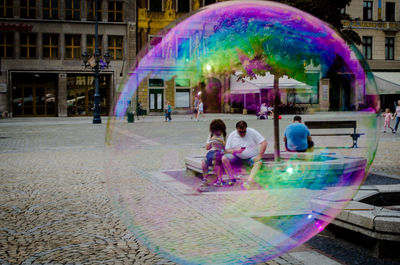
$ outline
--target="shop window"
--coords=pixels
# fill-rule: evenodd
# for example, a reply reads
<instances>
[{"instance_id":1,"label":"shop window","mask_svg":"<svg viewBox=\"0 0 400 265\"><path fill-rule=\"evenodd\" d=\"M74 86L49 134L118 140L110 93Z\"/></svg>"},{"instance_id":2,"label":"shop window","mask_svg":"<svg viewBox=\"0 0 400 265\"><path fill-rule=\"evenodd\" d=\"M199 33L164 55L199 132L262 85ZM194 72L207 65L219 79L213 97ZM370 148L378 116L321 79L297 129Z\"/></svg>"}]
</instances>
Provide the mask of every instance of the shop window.
<instances>
[{"instance_id":1,"label":"shop window","mask_svg":"<svg viewBox=\"0 0 400 265\"><path fill-rule=\"evenodd\" d=\"M95 13L96 5L95 7L96 2L95 2L96 0L89 0L87 3L87 9L88 11L87 16L87 20L94 21L95 21L96 17L96 11ZM101 21L102 19L102 1L97 0L97 6L98 21Z\"/></svg>"},{"instance_id":2,"label":"shop window","mask_svg":"<svg viewBox=\"0 0 400 265\"><path fill-rule=\"evenodd\" d=\"M80 0L66 0L65 3L65 19L72 20L79 20L80 18Z\"/></svg>"},{"instance_id":3,"label":"shop window","mask_svg":"<svg viewBox=\"0 0 400 265\"><path fill-rule=\"evenodd\" d=\"M362 39L363 54L366 59L371 60L372 58L372 37L368 37L364 36Z\"/></svg>"},{"instance_id":4,"label":"shop window","mask_svg":"<svg viewBox=\"0 0 400 265\"><path fill-rule=\"evenodd\" d=\"M0 35L0 57L3 58L12 58L14 55L13 50L14 52L14 33L12 32L1 32Z\"/></svg>"},{"instance_id":5,"label":"shop window","mask_svg":"<svg viewBox=\"0 0 400 265\"><path fill-rule=\"evenodd\" d=\"M122 22L123 20L123 2L117 1L109 1L108 4L108 21L111 22Z\"/></svg>"},{"instance_id":6,"label":"shop window","mask_svg":"<svg viewBox=\"0 0 400 265\"><path fill-rule=\"evenodd\" d=\"M175 102L175 106L178 108L189 108L190 106L190 80L188 79L176 79L175 81L176 85Z\"/></svg>"},{"instance_id":7,"label":"shop window","mask_svg":"<svg viewBox=\"0 0 400 265\"><path fill-rule=\"evenodd\" d=\"M87 38L87 52L90 56L94 55L95 51L95 35L88 35ZM102 54L102 35L99 35L98 38L98 45L99 53Z\"/></svg>"},{"instance_id":8,"label":"shop window","mask_svg":"<svg viewBox=\"0 0 400 265\"><path fill-rule=\"evenodd\" d=\"M44 58L53 59L58 59L59 53L59 38L58 34L43 34L43 56Z\"/></svg>"},{"instance_id":9,"label":"shop window","mask_svg":"<svg viewBox=\"0 0 400 265\"><path fill-rule=\"evenodd\" d=\"M386 37L385 40L385 59L388 60L394 60L394 37Z\"/></svg>"},{"instance_id":10,"label":"shop window","mask_svg":"<svg viewBox=\"0 0 400 265\"><path fill-rule=\"evenodd\" d=\"M111 58L115 60L121 60L123 57L123 36L108 36L108 51L111 56L112 56Z\"/></svg>"},{"instance_id":11,"label":"shop window","mask_svg":"<svg viewBox=\"0 0 400 265\"><path fill-rule=\"evenodd\" d=\"M363 4L363 20L367 21L372 20L373 16L373 2L371 1L364 1Z\"/></svg>"},{"instance_id":12,"label":"shop window","mask_svg":"<svg viewBox=\"0 0 400 265\"><path fill-rule=\"evenodd\" d=\"M43 12L43 19L57 19L58 17L58 0L43 0L43 4L42 8Z\"/></svg>"},{"instance_id":13,"label":"shop window","mask_svg":"<svg viewBox=\"0 0 400 265\"><path fill-rule=\"evenodd\" d=\"M32 33L21 33L20 38L20 48L21 58L36 58L37 43L36 42L36 34Z\"/></svg>"},{"instance_id":14,"label":"shop window","mask_svg":"<svg viewBox=\"0 0 400 265\"><path fill-rule=\"evenodd\" d=\"M0 18L13 18L13 0L0 0Z\"/></svg>"},{"instance_id":15,"label":"shop window","mask_svg":"<svg viewBox=\"0 0 400 265\"><path fill-rule=\"evenodd\" d=\"M68 59L80 59L81 55L81 45L80 41L81 41L80 35L65 35L65 58Z\"/></svg>"},{"instance_id":16,"label":"shop window","mask_svg":"<svg viewBox=\"0 0 400 265\"><path fill-rule=\"evenodd\" d=\"M20 17L23 18L33 19L36 18L36 1L34 0L20 0Z\"/></svg>"},{"instance_id":17,"label":"shop window","mask_svg":"<svg viewBox=\"0 0 400 265\"><path fill-rule=\"evenodd\" d=\"M88 116L93 114L94 97L95 87L95 80L93 75L68 75L67 80L67 102L68 116ZM100 109L101 115L106 115L109 111L108 90L110 86L110 75L99 75Z\"/></svg>"},{"instance_id":18,"label":"shop window","mask_svg":"<svg viewBox=\"0 0 400 265\"><path fill-rule=\"evenodd\" d=\"M394 22L395 20L395 3L393 2L386 2L386 21L390 22Z\"/></svg>"}]
</instances>

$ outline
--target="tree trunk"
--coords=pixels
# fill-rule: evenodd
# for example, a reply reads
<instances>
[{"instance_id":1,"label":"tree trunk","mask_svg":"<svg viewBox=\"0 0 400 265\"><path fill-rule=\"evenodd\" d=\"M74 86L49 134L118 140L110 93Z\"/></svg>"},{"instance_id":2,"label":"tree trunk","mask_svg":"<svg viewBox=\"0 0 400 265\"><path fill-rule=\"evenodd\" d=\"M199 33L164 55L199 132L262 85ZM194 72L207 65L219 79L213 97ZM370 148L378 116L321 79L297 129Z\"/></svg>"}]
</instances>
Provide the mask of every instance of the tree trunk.
<instances>
[{"instance_id":1,"label":"tree trunk","mask_svg":"<svg viewBox=\"0 0 400 265\"><path fill-rule=\"evenodd\" d=\"M274 116L273 114L274 122L274 161L279 163L280 159L280 149L279 122L279 115L278 111L280 102L279 83L279 77L276 73L274 76L274 96L273 105L274 111L273 109Z\"/></svg>"}]
</instances>

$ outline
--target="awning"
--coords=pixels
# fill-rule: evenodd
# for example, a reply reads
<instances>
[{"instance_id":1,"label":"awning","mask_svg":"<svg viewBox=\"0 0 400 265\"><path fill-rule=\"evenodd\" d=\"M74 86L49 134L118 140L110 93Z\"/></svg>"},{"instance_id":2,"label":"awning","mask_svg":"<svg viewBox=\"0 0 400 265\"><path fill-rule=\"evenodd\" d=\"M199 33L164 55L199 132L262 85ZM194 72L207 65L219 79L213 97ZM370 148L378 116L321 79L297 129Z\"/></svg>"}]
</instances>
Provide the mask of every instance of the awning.
<instances>
[{"instance_id":1,"label":"awning","mask_svg":"<svg viewBox=\"0 0 400 265\"><path fill-rule=\"evenodd\" d=\"M260 89L269 89L273 88L274 84L274 76L267 72L265 76L257 76L253 79L248 78L244 78L243 81L237 81L237 76L241 73L236 73L235 75L231 75L230 79L230 83L231 93L234 94L260 93ZM289 78L286 76L282 76L284 77L279 78L279 89L311 89L311 87L305 84L294 79Z\"/></svg>"},{"instance_id":2,"label":"awning","mask_svg":"<svg viewBox=\"0 0 400 265\"><path fill-rule=\"evenodd\" d=\"M400 72L373 72L377 86L379 95L380 94L400 94Z\"/></svg>"}]
</instances>

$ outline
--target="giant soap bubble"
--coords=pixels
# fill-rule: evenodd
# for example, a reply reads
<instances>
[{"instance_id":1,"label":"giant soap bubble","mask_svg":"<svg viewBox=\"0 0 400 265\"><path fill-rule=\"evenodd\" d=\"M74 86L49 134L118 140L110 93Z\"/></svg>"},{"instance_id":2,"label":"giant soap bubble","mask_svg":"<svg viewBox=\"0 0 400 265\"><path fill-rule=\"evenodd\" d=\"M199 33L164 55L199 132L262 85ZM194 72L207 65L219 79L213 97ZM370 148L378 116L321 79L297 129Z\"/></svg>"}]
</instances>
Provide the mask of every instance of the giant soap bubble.
<instances>
[{"instance_id":1,"label":"giant soap bubble","mask_svg":"<svg viewBox=\"0 0 400 265\"><path fill-rule=\"evenodd\" d=\"M120 87L118 97L108 122L105 172L114 204L130 231L153 251L173 261L184 264L252 264L272 259L303 243L324 229L352 198L365 178L376 152L379 103L375 83L365 61L356 48L346 43L337 32L324 22L304 12L279 3L251 1L231 1L204 7L172 24L150 40L149 46L139 53L138 60L126 82ZM204 143L208 133L208 122L195 122L188 116L173 117L172 123L163 123L163 117L153 118L127 123L125 116L131 110L126 102L139 100L145 110L161 110L168 99L175 110L187 111L196 94L204 101L206 112L232 112L245 109L250 113L264 102L271 106L275 97L279 98L274 110L283 116L279 123L268 120L256 120L256 115L245 116L249 126L257 129L269 142L262 168L256 176L254 186L238 185L198 190L200 179L185 171L185 158L192 158L197 161L205 154ZM286 152L282 140L284 131L296 114L300 114L304 121L338 121L333 128L311 130L312 134L324 134L313 137L315 152L299 153ZM244 116L221 116L230 132L235 129L235 123ZM356 122L357 146L353 146L352 129L339 127L349 121ZM280 129L279 138L280 156L274 146L274 131Z\"/></svg>"}]
</instances>

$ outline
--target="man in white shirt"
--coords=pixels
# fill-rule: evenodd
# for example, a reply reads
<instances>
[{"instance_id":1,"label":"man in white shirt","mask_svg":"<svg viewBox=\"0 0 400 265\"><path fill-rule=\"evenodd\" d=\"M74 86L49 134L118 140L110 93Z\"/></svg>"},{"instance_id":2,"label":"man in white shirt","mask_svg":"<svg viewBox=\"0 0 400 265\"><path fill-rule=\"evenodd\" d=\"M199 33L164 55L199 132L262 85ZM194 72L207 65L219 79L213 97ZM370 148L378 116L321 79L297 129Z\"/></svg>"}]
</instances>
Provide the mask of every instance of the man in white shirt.
<instances>
[{"instance_id":1,"label":"man in white shirt","mask_svg":"<svg viewBox=\"0 0 400 265\"><path fill-rule=\"evenodd\" d=\"M222 158L222 162L225 170L229 176L231 182L235 182L234 174L232 167L241 167L245 163L253 167L252 168L248 181L252 182L255 175L260 168L262 163L261 159L267 147L267 142L263 136L259 132L252 128L247 128L247 123L244 121L239 121L236 125L236 130L231 133L228 137L225 148L225 153Z\"/></svg>"},{"instance_id":2,"label":"man in white shirt","mask_svg":"<svg viewBox=\"0 0 400 265\"><path fill-rule=\"evenodd\" d=\"M396 133L400 122L400 100L398 100L396 109L394 114L393 119L396 117L396 121L395 126L393 132L394 133Z\"/></svg>"}]
</instances>

